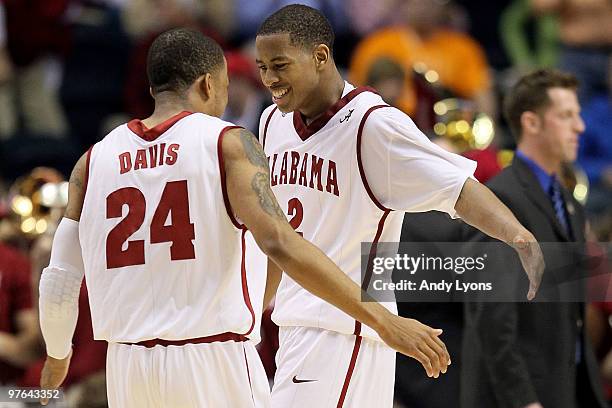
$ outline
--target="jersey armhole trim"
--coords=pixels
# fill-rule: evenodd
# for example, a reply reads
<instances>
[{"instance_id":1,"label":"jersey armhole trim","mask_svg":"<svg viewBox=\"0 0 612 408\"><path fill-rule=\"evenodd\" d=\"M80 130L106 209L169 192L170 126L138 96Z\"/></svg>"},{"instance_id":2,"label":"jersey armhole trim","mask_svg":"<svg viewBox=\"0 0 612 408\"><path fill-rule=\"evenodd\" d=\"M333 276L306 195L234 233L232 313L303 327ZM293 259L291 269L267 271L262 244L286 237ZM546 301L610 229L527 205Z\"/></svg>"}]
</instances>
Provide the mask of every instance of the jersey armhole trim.
<instances>
[{"instance_id":1,"label":"jersey armhole trim","mask_svg":"<svg viewBox=\"0 0 612 408\"><path fill-rule=\"evenodd\" d=\"M243 296L244 301L251 316L252 321L250 326L248 330L243 336L247 336L251 334L254 328L256 322L256 318L254 310L251 301L250 297L248 284L247 280L246 259L246 240L245 236L247 231L246 227L242 229L241 240L241 280Z\"/></svg>"},{"instance_id":2,"label":"jersey armhole trim","mask_svg":"<svg viewBox=\"0 0 612 408\"><path fill-rule=\"evenodd\" d=\"M278 106L275 106L272 110L268 116L266 120L262 137L262 139L260 142L263 148L265 149L265 143L268 129L271 119L274 114L278 109Z\"/></svg>"},{"instance_id":3,"label":"jersey armhole trim","mask_svg":"<svg viewBox=\"0 0 612 408\"><path fill-rule=\"evenodd\" d=\"M368 109L364 115L361 121L358 129L357 138L356 148L358 167L362 182L369 196L372 201L377 207L383 211L391 211L393 210L386 207L376 198L371 189L368 183L363 166L362 160L361 149L361 143L363 132L365 125L366 121L371 113L375 110L381 108L390 107L390 105L384 104L376 105Z\"/></svg>"},{"instance_id":4,"label":"jersey armhole trim","mask_svg":"<svg viewBox=\"0 0 612 408\"><path fill-rule=\"evenodd\" d=\"M226 185L226 175L224 165L224 161L222 149L222 144L223 138L226 132L233 129L244 129L240 126L227 126L221 130L218 138L217 147L218 160L220 175L220 179L224 204L227 213L233 225L238 229L243 229L245 228L235 217L230 203Z\"/></svg>"}]
</instances>

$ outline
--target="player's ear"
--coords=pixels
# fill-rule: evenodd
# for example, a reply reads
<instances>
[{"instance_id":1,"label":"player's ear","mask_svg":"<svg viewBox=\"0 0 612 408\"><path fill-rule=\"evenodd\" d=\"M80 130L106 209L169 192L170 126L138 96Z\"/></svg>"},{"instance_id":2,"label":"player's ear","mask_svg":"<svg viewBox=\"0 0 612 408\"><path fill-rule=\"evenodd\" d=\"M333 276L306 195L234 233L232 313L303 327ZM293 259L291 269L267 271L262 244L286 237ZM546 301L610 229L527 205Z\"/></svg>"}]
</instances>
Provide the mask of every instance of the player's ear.
<instances>
[{"instance_id":1,"label":"player's ear","mask_svg":"<svg viewBox=\"0 0 612 408\"><path fill-rule=\"evenodd\" d=\"M211 73L205 73L196 79L195 84L198 91L205 100L212 98L213 88L213 79Z\"/></svg>"},{"instance_id":2,"label":"player's ear","mask_svg":"<svg viewBox=\"0 0 612 408\"><path fill-rule=\"evenodd\" d=\"M154 98L155 96L154 92L152 87L149 87L149 92L150 96Z\"/></svg>"},{"instance_id":3,"label":"player's ear","mask_svg":"<svg viewBox=\"0 0 612 408\"><path fill-rule=\"evenodd\" d=\"M320 44L315 47L313 54L315 62L317 69L321 69L328 63L331 58L331 51L327 45L324 44Z\"/></svg>"}]
</instances>

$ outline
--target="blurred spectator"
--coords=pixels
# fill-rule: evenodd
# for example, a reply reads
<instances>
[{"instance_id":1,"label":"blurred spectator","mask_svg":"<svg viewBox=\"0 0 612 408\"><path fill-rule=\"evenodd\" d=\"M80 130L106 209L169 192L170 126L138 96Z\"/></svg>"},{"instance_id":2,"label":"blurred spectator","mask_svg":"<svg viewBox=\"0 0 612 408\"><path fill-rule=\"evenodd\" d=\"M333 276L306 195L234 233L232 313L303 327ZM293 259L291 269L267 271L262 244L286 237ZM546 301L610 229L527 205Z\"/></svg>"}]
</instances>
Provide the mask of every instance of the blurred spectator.
<instances>
[{"instance_id":1,"label":"blurred spectator","mask_svg":"<svg viewBox=\"0 0 612 408\"><path fill-rule=\"evenodd\" d=\"M219 33L226 38L234 27L233 20L233 5L231 1L213 0L131 0L126 2L122 10L122 20L127 33L136 40L150 36L171 28L183 26L192 26L199 23Z\"/></svg>"},{"instance_id":2,"label":"blurred spectator","mask_svg":"<svg viewBox=\"0 0 612 408\"><path fill-rule=\"evenodd\" d=\"M582 110L582 117L587 125L585 131L581 137L578 162L587 173L590 184L590 189L587 204L587 210L597 214L607 211L612 211L612 138L609 133L612 128L612 58L608 65L608 92L601 92L594 95Z\"/></svg>"},{"instance_id":3,"label":"blurred spectator","mask_svg":"<svg viewBox=\"0 0 612 408\"><path fill-rule=\"evenodd\" d=\"M33 291L32 287L30 263L20 252L4 243L0 243L0 380L0 384L17 384L22 376L26 367L41 356L40 339L36 312L33 306L32 297Z\"/></svg>"},{"instance_id":4,"label":"blurred spectator","mask_svg":"<svg viewBox=\"0 0 612 408\"><path fill-rule=\"evenodd\" d=\"M503 12L513 0L454 0L453 2L457 4L463 9L467 16L467 26L465 30L484 49L490 66L497 71L505 70L511 64L505 51L499 33Z\"/></svg>"},{"instance_id":5,"label":"blurred spectator","mask_svg":"<svg viewBox=\"0 0 612 408\"><path fill-rule=\"evenodd\" d=\"M74 5L70 11L72 45L65 59L64 73L60 91L61 101L67 116L72 137L79 145L81 152L103 137L103 124L110 115L124 111L122 99L126 68L130 47L130 43L121 23L120 12L112 3L96 2L82 2Z\"/></svg>"},{"instance_id":6,"label":"blurred spectator","mask_svg":"<svg viewBox=\"0 0 612 408\"><path fill-rule=\"evenodd\" d=\"M26 292L30 304L38 305L38 289L32 291L32 287L38 288L42 269L49 264L51 246L56 227L63 214L67 198L66 191L62 191L63 179L56 170L47 168L37 168L15 182L11 189L13 199L17 196L31 200L33 210L29 215L38 221L44 220L45 230L33 231L27 234L24 230L22 220L27 218L18 217L14 234L20 234L21 241L27 241L29 260L27 274L28 288L22 288L20 293L25 297ZM72 363L64 387L70 388L88 380L90 376L105 371L106 342L94 340L86 287L83 283L79 299L79 314L73 340L73 352ZM33 325L32 348L37 352L29 360L16 383L21 386L36 387L40 386L40 375L45 359L43 340L39 328L37 307L29 310L32 314ZM0 335L0 352L5 349ZM10 201L11 207L18 207L15 200ZM29 353L21 353L25 358ZM53 185L57 188L48 188Z\"/></svg>"},{"instance_id":7,"label":"blurred spectator","mask_svg":"<svg viewBox=\"0 0 612 408\"><path fill-rule=\"evenodd\" d=\"M501 18L500 31L504 46L513 66L523 73L535 68L552 67L556 65L558 52L558 33L556 17L551 15L536 15L530 5L530 0L514 0L504 11Z\"/></svg>"},{"instance_id":8,"label":"blurred spectator","mask_svg":"<svg viewBox=\"0 0 612 408\"><path fill-rule=\"evenodd\" d=\"M199 30L219 43L225 50L226 42L220 32L215 31L214 25L210 26L206 24L206 10L204 3L193 0L172 0L170 7L158 6L159 0L137 0L129 3L122 11L122 19L134 44L127 59L127 71L122 92L125 103L125 111L129 118L145 118L153 112L153 99L150 94L146 70L146 63L148 51L152 42L161 32L179 26L192 27ZM214 0L209 2L215 4ZM153 12L149 10L158 10Z\"/></svg>"},{"instance_id":9,"label":"blurred spectator","mask_svg":"<svg viewBox=\"0 0 612 408\"><path fill-rule=\"evenodd\" d=\"M356 84L364 84L373 63L381 57L389 58L400 64L408 74L397 106L408 114L414 113L417 102L415 88L411 74L416 63L422 63L429 69L435 71L434 76L439 77L439 82L457 96L473 100L476 104L478 110L489 114L494 117L495 105L491 90L491 83L486 58L482 49L475 41L465 34L445 28L446 15L449 5L440 1L426 2L418 0L399 1L396 5L396 14L403 17L403 25L383 29L368 36L357 46L350 67L350 80Z\"/></svg>"},{"instance_id":10,"label":"blurred spectator","mask_svg":"<svg viewBox=\"0 0 612 408\"><path fill-rule=\"evenodd\" d=\"M227 52L226 57L229 78L228 103L223 119L244 127L254 133L258 134L260 116L264 109L271 104L268 92L263 93L257 69L253 60L238 52Z\"/></svg>"},{"instance_id":11,"label":"blurred spectator","mask_svg":"<svg viewBox=\"0 0 612 408\"><path fill-rule=\"evenodd\" d=\"M4 6L0 1L0 86L10 79L12 68L12 64L9 58L6 47L6 32L5 13Z\"/></svg>"},{"instance_id":12,"label":"blurred spectator","mask_svg":"<svg viewBox=\"0 0 612 408\"><path fill-rule=\"evenodd\" d=\"M394 14L396 10L395 6L398 0L381 0L377 1L365 0L346 0L346 13L351 23L351 27L358 36L363 36L383 27L389 24L393 19Z\"/></svg>"},{"instance_id":13,"label":"blurred spectator","mask_svg":"<svg viewBox=\"0 0 612 408\"><path fill-rule=\"evenodd\" d=\"M365 84L376 89L383 99L386 102L392 106L397 107L399 102L406 74L402 66L391 59L382 57L373 62L367 74Z\"/></svg>"},{"instance_id":14,"label":"blurred spectator","mask_svg":"<svg viewBox=\"0 0 612 408\"><path fill-rule=\"evenodd\" d=\"M270 15L281 8L287 5L296 3L296 0L260 0L256 1L248 0L234 0L234 8L236 23L236 29L237 41L243 40L248 40L254 37L260 24ZM298 3L318 9L329 19L337 34L341 33L347 26L344 0L303 0Z\"/></svg>"},{"instance_id":15,"label":"blurred spectator","mask_svg":"<svg viewBox=\"0 0 612 408\"><path fill-rule=\"evenodd\" d=\"M610 280L611 264L610 242L612 242L612 212L600 219L597 228L593 228L589 241L590 255L599 259L594 272L595 278L589 281L590 290L594 295L595 302L589 305L587 312L587 329L597 357L600 363L600 369L603 381L606 388L606 395L608 402L612 403L612 281ZM607 245L608 251L604 252ZM600 293L603 289L604 296Z\"/></svg>"},{"instance_id":16,"label":"blurred spectator","mask_svg":"<svg viewBox=\"0 0 612 408\"><path fill-rule=\"evenodd\" d=\"M12 63L9 57L6 45L6 35L5 12L3 3L0 1L0 106L4 106L4 108L0 108L0 137L5 137L11 134L15 127L15 119L11 109L12 101L10 97L10 93L6 86L12 76Z\"/></svg>"},{"instance_id":17,"label":"blurred spectator","mask_svg":"<svg viewBox=\"0 0 612 408\"><path fill-rule=\"evenodd\" d=\"M582 104L586 104L596 92L602 91L606 88L607 64L612 51L612 2L608 0L530 0L533 9L539 14L551 14L557 16L559 21L559 33L562 45L561 49L559 67L564 70L574 73L580 81L579 97Z\"/></svg>"},{"instance_id":18,"label":"blurred spectator","mask_svg":"<svg viewBox=\"0 0 612 408\"><path fill-rule=\"evenodd\" d=\"M22 128L28 133L59 138L66 134L66 122L57 95L57 87L61 69L58 58L64 55L69 45L69 32L63 21L70 0L5 0L4 5L6 16L6 43L13 67L11 80L0 88L0 100L12 102L0 104L0 137L6 139Z\"/></svg>"},{"instance_id":19,"label":"blurred spectator","mask_svg":"<svg viewBox=\"0 0 612 408\"><path fill-rule=\"evenodd\" d=\"M286 5L297 3L295 0L233 0L235 28L232 36L227 39L233 47L242 47L252 41L259 26L267 17ZM347 14L350 8L350 3L345 0L303 0L297 2L320 10L330 21L334 29L335 34L334 49L334 60L339 67L347 67L354 45L358 40L352 30L354 26L352 20L349 25ZM373 4L379 2L368 2Z\"/></svg>"}]
</instances>

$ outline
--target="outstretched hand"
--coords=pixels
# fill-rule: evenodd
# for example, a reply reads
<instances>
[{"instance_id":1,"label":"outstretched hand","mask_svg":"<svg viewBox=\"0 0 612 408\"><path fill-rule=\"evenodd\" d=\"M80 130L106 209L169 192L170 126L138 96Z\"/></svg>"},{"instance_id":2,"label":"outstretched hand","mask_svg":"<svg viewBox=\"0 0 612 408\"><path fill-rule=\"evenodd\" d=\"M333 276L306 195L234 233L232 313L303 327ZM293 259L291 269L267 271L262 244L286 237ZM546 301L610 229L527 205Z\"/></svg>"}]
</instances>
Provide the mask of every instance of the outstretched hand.
<instances>
[{"instance_id":1,"label":"outstretched hand","mask_svg":"<svg viewBox=\"0 0 612 408\"><path fill-rule=\"evenodd\" d=\"M71 356L72 358L72 349L65 359L57 359L47 356L41 375L40 387L44 390L58 389L65 379L68 372ZM41 405L47 405L49 401L47 397L46 398L41 399Z\"/></svg>"},{"instance_id":2,"label":"outstretched hand","mask_svg":"<svg viewBox=\"0 0 612 408\"><path fill-rule=\"evenodd\" d=\"M541 248L533 235L529 234L528 236L522 235L515 237L512 243L512 247L516 250L520 258L520 260L529 280L529 290L527 296L527 300L533 300L541 283L542 277L544 273L545 264Z\"/></svg>"},{"instance_id":3,"label":"outstretched hand","mask_svg":"<svg viewBox=\"0 0 612 408\"><path fill-rule=\"evenodd\" d=\"M440 373L446 373L448 367L451 363L449 354L444 343L439 338L443 331L439 329L434 329L415 320L400 317L395 315L389 314L388 319L378 332L381 338L388 346L405 355L413 358L417 360L421 363L429 377L439 378Z\"/></svg>"}]
</instances>

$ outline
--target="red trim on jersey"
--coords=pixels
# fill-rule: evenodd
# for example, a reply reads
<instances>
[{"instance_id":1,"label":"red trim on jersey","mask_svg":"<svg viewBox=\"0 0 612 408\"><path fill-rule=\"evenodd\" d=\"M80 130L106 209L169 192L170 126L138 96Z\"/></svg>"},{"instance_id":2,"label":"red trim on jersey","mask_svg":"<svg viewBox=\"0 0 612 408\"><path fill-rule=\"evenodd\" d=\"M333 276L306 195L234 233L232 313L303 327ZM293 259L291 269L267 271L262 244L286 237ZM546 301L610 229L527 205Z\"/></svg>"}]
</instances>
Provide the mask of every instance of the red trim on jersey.
<instances>
[{"instance_id":1,"label":"red trim on jersey","mask_svg":"<svg viewBox=\"0 0 612 408\"><path fill-rule=\"evenodd\" d=\"M217 146L217 150L219 167L221 184L224 204L227 213L234 226L239 229L243 229L244 226L238 222L234 215L229 199L227 191L226 182L226 178L222 148L222 141L226 131L239 128L242 129L242 127L238 126L226 126L220 133L218 139Z\"/></svg>"},{"instance_id":2,"label":"red trim on jersey","mask_svg":"<svg viewBox=\"0 0 612 408\"><path fill-rule=\"evenodd\" d=\"M173 340L155 339L147 340L136 343L127 343L121 342L120 344L143 346L147 348L151 348L157 345L160 345L165 347L170 346L182 346L188 344L195 344L219 342L228 342L226 341L243 342L249 340L245 335L229 332L198 338L179 340Z\"/></svg>"},{"instance_id":3,"label":"red trim on jersey","mask_svg":"<svg viewBox=\"0 0 612 408\"><path fill-rule=\"evenodd\" d=\"M370 87L358 87L348 93L334 104L326 111L308 125L306 125L301 113L298 111L293 112L293 123L296 131L300 138L304 141L324 127L334 115L344 107L354 98L361 93L367 91L377 93L376 90Z\"/></svg>"},{"instance_id":4,"label":"red trim on jersey","mask_svg":"<svg viewBox=\"0 0 612 408\"><path fill-rule=\"evenodd\" d=\"M367 291L371 279L373 267L373 259L375 258L377 250L377 245L383 231L385 222L391 210L385 210L378 224L377 231L373 240L372 243L369 254L364 277L362 284L362 290ZM355 324L354 335L361 335L361 322L356 320Z\"/></svg>"},{"instance_id":5,"label":"red trim on jersey","mask_svg":"<svg viewBox=\"0 0 612 408\"><path fill-rule=\"evenodd\" d=\"M241 272L242 288L244 301L251 315L252 319L252 323L248 331L243 335L248 336L252 331L254 327L255 323L255 315L254 310L252 306L248 289L247 277L246 272L246 246L245 235L247 231L246 226L242 231L241 241L242 247Z\"/></svg>"},{"instance_id":6,"label":"red trim on jersey","mask_svg":"<svg viewBox=\"0 0 612 408\"><path fill-rule=\"evenodd\" d=\"M350 382L356 363L359 351L362 338L361 336L356 336L355 343L347 372L341 392L337 405L337 408L342 408L346 397L347 392Z\"/></svg>"},{"instance_id":7,"label":"red trim on jersey","mask_svg":"<svg viewBox=\"0 0 612 408\"><path fill-rule=\"evenodd\" d=\"M160 136L177 122L183 118L192 114L193 112L186 111L182 111L163 122L150 129L145 126L140 119L134 119L130 121L127 125L130 130L135 134L143 139L147 141L152 141L156 139Z\"/></svg>"},{"instance_id":8,"label":"red trim on jersey","mask_svg":"<svg viewBox=\"0 0 612 408\"><path fill-rule=\"evenodd\" d=\"M86 167L84 180L83 187L83 194L82 192L83 202L84 202L87 190L89 178L89 172L91 153L93 148L93 144L88 150L86 154Z\"/></svg>"},{"instance_id":9,"label":"red trim on jersey","mask_svg":"<svg viewBox=\"0 0 612 408\"><path fill-rule=\"evenodd\" d=\"M253 388L252 386L250 373L248 361L246 353L246 351L243 345L243 352L245 360L246 369L247 371L247 375L249 383L249 387L251 392L251 397L253 402L253 406L256 406L255 401L253 393Z\"/></svg>"},{"instance_id":10,"label":"red trim on jersey","mask_svg":"<svg viewBox=\"0 0 612 408\"><path fill-rule=\"evenodd\" d=\"M265 148L265 144L268 128L270 122L273 115L278 109L278 108L276 105L272 110L267 119L264 128L264 130L261 142L262 146L262 148Z\"/></svg>"},{"instance_id":11,"label":"red trim on jersey","mask_svg":"<svg viewBox=\"0 0 612 408\"><path fill-rule=\"evenodd\" d=\"M384 104L386 105L377 105L370 108L364 115L361 121L358 129L357 138L357 158L359 171L361 179L368 194L370 198L377 207L384 211L388 211L391 210L382 205L374 195L367 181L363 167L361 153L361 143L364 126L367 119L372 112L377 109L391 106Z\"/></svg>"}]
</instances>

